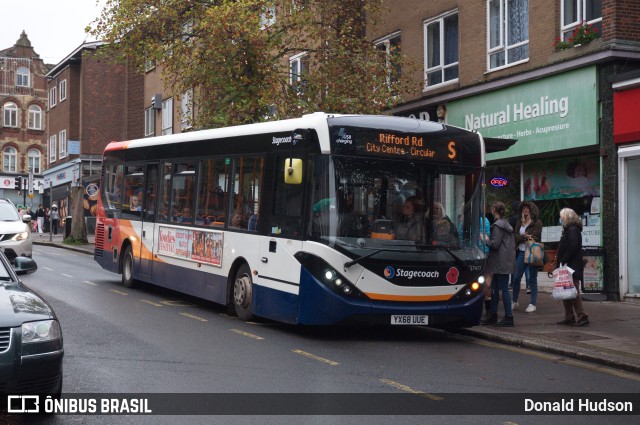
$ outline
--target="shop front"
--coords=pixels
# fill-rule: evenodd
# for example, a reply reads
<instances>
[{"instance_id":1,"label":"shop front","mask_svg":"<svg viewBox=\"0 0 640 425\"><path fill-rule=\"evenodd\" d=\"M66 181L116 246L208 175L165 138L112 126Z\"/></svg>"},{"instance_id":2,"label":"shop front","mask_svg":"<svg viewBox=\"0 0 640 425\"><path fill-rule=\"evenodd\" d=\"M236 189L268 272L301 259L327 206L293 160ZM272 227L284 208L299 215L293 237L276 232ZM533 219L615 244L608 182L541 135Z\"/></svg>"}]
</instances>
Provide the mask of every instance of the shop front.
<instances>
[{"instance_id":1,"label":"shop front","mask_svg":"<svg viewBox=\"0 0 640 425\"><path fill-rule=\"evenodd\" d=\"M583 218L583 244L595 252L602 246L601 229L601 159L599 155L597 68L591 66L447 103L447 123L480 132L484 137L517 139L516 143L506 151L487 154L486 195L488 206L494 201L503 201L511 212L515 201L533 200L539 208L543 226L543 241L549 251L555 249L562 233L562 228L559 223L559 211L568 206ZM600 258L590 263L589 286L592 291L604 291L603 262Z\"/></svg>"},{"instance_id":2,"label":"shop front","mask_svg":"<svg viewBox=\"0 0 640 425\"><path fill-rule=\"evenodd\" d=\"M640 78L614 83L614 143L618 146L619 196L619 229L620 251L619 257L621 298L627 301L640 303L640 263L638 259L637 249L640 244L640 221L637 214L640 209Z\"/></svg>"}]
</instances>

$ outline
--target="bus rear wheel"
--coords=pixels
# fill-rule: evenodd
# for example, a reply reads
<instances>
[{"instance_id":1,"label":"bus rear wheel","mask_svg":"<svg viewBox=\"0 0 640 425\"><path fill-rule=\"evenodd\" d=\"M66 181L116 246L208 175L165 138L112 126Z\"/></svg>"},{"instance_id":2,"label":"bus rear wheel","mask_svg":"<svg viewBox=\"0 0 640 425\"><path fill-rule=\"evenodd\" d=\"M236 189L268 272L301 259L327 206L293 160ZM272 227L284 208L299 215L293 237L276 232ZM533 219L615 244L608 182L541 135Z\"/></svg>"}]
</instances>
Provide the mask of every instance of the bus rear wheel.
<instances>
[{"instance_id":1,"label":"bus rear wheel","mask_svg":"<svg viewBox=\"0 0 640 425\"><path fill-rule=\"evenodd\" d=\"M128 246L125 251L123 258L122 271L122 282L125 287L130 288L134 287L135 283L133 276L133 263L134 263L132 250L131 246Z\"/></svg>"},{"instance_id":2,"label":"bus rear wheel","mask_svg":"<svg viewBox=\"0 0 640 425\"><path fill-rule=\"evenodd\" d=\"M239 318L245 321L251 320L254 316L252 308L252 297L253 285L251 276L251 272L247 264L243 264L238 270L235 277L233 292L233 300L236 313Z\"/></svg>"}]
</instances>

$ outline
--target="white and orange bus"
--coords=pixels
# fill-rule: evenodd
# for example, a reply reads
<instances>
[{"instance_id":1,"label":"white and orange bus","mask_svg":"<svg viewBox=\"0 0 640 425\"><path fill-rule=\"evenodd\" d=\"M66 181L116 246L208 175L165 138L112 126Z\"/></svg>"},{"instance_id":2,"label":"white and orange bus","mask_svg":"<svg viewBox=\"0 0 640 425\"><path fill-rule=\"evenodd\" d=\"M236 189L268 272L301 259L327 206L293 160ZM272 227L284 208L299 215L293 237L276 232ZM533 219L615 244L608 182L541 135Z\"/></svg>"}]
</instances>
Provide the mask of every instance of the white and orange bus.
<instances>
[{"instance_id":1,"label":"white and orange bus","mask_svg":"<svg viewBox=\"0 0 640 425\"><path fill-rule=\"evenodd\" d=\"M98 205L94 258L104 269L121 274L125 287L143 281L231 307L244 321L256 316L283 322L313 325L359 323L456 327L477 325L482 311L482 277L485 260L479 223L484 210L483 189L485 150L483 138L477 133L437 123L408 118L314 113L300 118L110 143L104 151L100 197Z\"/></svg>"}]
</instances>

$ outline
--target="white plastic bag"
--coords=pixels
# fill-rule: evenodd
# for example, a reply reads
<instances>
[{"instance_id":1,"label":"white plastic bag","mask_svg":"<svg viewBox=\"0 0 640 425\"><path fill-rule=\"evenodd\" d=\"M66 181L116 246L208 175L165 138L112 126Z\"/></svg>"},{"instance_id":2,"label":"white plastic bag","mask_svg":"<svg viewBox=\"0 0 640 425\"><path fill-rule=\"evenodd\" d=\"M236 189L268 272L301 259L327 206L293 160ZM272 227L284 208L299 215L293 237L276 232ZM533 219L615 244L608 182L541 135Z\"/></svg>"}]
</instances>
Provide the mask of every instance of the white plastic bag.
<instances>
[{"instance_id":1,"label":"white plastic bag","mask_svg":"<svg viewBox=\"0 0 640 425\"><path fill-rule=\"evenodd\" d=\"M552 293L553 298L557 300L569 300L577 298L577 290L573 282L572 275L574 270L569 267L565 264L561 264L558 268L553 271L554 285Z\"/></svg>"}]
</instances>

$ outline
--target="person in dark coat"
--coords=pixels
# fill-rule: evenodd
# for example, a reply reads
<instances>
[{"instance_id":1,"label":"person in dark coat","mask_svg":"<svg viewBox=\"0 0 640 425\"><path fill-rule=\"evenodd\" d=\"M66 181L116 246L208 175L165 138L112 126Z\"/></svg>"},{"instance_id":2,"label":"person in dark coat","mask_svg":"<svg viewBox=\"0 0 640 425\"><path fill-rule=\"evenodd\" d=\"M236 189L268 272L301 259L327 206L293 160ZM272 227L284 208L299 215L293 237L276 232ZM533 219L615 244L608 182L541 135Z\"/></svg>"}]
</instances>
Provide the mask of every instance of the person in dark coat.
<instances>
[{"instance_id":1,"label":"person in dark coat","mask_svg":"<svg viewBox=\"0 0 640 425\"><path fill-rule=\"evenodd\" d=\"M516 270L512 277L511 285L513 289L513 309L517 309L520 306L518 301L522 276L526 274L526 286L531 292L530 303L524 312L531 313L536 312L537 296L538 289L537 284L537 278L539 267L535 266L531 266L525 262L525 253L527 242L541 242L543 224L539 218L539 211L537 206L531 201L524 201L520 203L518 211L518 217L514 230L516 250Z\"/></svg>"},{"instance_id":2,"label":"person in dark coat","mask_svg":"<svg viewBox=\"0 0 640 425\"><path fill-rule=\"evenodd\" d=\"M580 283L583 279L584 264L582 250L582 225L581 220L574 210L569 208L565 208L560 211L560 220L563 226L563 232L559 244L554 264L557 268L560 264L565 264L574 271L572 276L574 284L578 293L577 298L570 300L563 300L565 312L565 316L563 320L557 322L558 324L565 325L585 326L589 325L589 320L587 315L584 311L580 294Z\"/></svg>"},{"instance_id":3,"label":"person in dark coat","mask_svg":"<svg viewBox=\"0 0 640 425\"><path fill-rule=\"evenodd\" d=\"M496 326L513 327L514 323L512 311L511 299L508 286L509 282L509 274L513 273L515 266L515 258L513 254L515 249L513 229L504 217L506 208L503 202L494 202L492 209L492 213L496 220L491 227L491 236L486 238L489 250L485 271L487 273L492 273L491 290L491 310L487 319L482 321L481 324L495 324ZM501 292L505 311L505 316L502 321L497 321L497 313L500 296Z\"/></svg>"}]
</instances>

